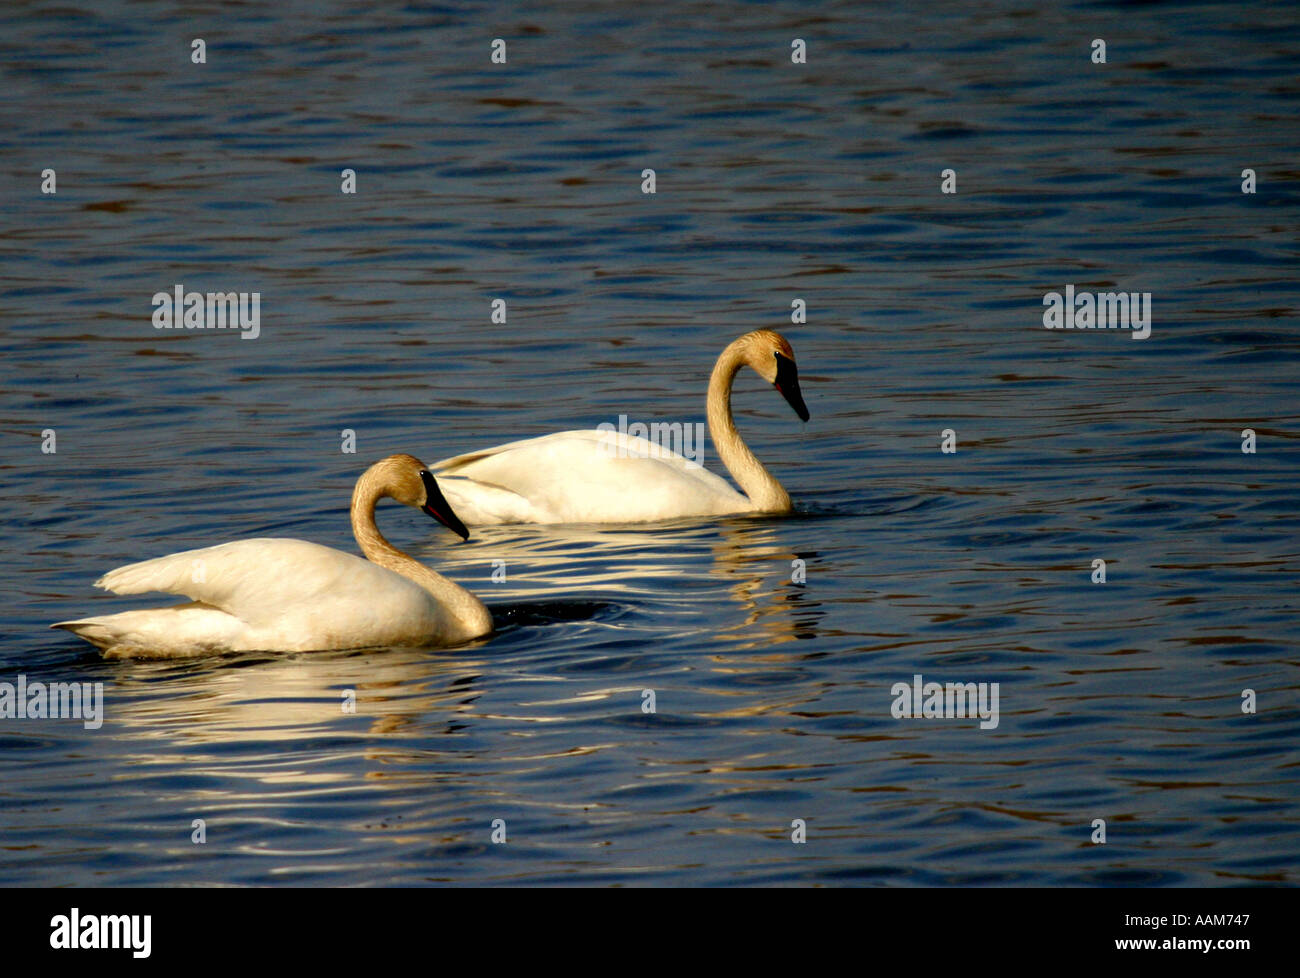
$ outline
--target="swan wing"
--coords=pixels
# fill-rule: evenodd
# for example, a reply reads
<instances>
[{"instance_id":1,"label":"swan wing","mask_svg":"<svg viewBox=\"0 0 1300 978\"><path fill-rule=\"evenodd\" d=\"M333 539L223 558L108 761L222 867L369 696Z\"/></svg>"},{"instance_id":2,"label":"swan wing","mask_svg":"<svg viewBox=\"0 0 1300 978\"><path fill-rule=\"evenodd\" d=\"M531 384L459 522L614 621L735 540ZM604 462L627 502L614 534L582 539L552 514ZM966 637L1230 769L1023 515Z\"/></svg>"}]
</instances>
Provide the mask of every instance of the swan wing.
<instances>
[{"instance_id":1,"label":"swan wing","mask_svg":"<svg viewBox=\"0 0 1300 978\"><path fill-rule=\"evenodd\" d=\"M261 538L238 541L177 553L116 568L96 581L96 586L122 595L162 592L185 596L206 608L217 609L254 627L265 627L283 619L287 611L339 613L351 600L422 605L428 604L428 596L418 585L391 571L350 554L303 540Z\"/></svg>"},{"instance_id":2,"label":"swan wing","mask_svg":"<svg viewBox=\"0 0 1300 978\"><path fill-rule=\"evenodd\" d=\"M615 431L576 430L523 440L447 459L429 467L455 509L470 525L507 522L579 523L636 522L687 516L745 512L753 508L748 499L725 481L692 460L647 440Z\"/></svg>"}]
</instances>

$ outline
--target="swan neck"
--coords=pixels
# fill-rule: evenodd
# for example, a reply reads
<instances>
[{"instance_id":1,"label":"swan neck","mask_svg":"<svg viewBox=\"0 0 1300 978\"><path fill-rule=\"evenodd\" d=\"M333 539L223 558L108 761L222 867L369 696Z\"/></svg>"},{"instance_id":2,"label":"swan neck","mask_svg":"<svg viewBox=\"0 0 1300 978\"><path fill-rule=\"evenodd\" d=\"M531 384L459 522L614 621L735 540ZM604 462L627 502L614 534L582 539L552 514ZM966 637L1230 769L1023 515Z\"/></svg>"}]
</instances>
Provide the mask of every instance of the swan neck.
<instances>
[{"instance_id":1,"label":"swan neck","mask_svg":"<svg viewBox=\"0 0 1300 978\"><path fill-rule=\"evenodd\" d=\"M375 520L375 510L379 499L388 494L387 488L369 469L358 482L353 494L351 506L351 520L354 536L364 556L373 563L399 574L416 584L435 598L463 628L467 639L490 633L493 627L490 613L480 600L471 592L427 567L390 543L379 530Z\"/></svg>"},{"instance_id":2,"label":"swan neck","mask_svg":"<svg viewBox=\"0 0 1300 978\"><path fill-rule=\"evenodd\" d=\"M719 458L758 512L782 513L791 510L791 498L778 481L745 444L735 427L731 406L731 393L736 374L747 361L740 341L735 341L723 350L715 365L710 379L707 400L707 417L711 436Z\"/></svg>"}]
</instances>

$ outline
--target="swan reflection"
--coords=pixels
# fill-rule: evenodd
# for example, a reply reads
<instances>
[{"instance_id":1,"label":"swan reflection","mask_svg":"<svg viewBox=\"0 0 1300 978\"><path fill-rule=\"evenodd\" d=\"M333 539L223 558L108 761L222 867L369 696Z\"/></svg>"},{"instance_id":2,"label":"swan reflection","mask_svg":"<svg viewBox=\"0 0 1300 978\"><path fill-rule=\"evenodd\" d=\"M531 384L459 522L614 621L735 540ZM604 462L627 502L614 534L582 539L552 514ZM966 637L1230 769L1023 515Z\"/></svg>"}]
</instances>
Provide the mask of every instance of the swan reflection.
<instances>
[{"instance_id":1,"label":"swan reflection","mask_svg":"<svg viewBox=\"0 0 1300 978\"><path fill-rule=\"evenodd\" d=\"M503 526L481 528L470 544L449 549L432 536L413 549L440 553L448 574L483 595L497 622L496 636L452 649L387 649L278 655L255 653L193 661L122 661L113 683L109 719L128 740L140 741L139 763L222 763L219 745L265 741L269 751L291 744L383 736L385 741L464 733L483 717L476 703L504 668L516 679L520 671L534 671L539 629L568 628L574 648L586 641L582 654L599 660L628 627L622 619L635 615L638 634L658 634L678 648L713 646L717 637L750 654L738 659L713 650L714 670L728 671L808 658L809 647L776 648L817 634L823 612L818 601L789 579L796 558L813 565L817 555L792 553L778 523L741 518L710 526L688 525L628 528ZM256 776L269 780L347 780L352 773L324 773L277 758ZM361 753L376 761L390 748L366 744ZM509 716L523 727L539 716ZM656 654L653 645L631 656Z\"/></svg>"}]
</instances>

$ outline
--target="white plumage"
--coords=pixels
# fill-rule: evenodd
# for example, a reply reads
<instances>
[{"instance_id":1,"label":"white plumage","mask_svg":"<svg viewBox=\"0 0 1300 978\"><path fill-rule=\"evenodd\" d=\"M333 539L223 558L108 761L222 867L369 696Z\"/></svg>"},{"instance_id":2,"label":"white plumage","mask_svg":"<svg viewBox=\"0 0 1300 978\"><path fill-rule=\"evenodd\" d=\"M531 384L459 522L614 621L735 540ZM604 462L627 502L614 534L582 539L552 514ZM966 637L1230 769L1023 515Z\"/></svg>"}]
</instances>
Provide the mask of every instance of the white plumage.
<instances>
[{"instance_id":1,"label":"white plumage","mask_svg":"<svg viewBox=\"0 0 1300 978\"><path fill-rule=\"evenodd\" d=\"M464 528L442 498L424 466L411 456L392 456L371 467L358 482L352 508L354 534L369 560L307 541L275 538L248 539L173 554L117 568L96 581L96 586L122 595L162 592L191 598L191 603L56 623L104 650L106 657L179 657L226 651L307 651L385 646L451 645L488 633L493 625L487 609L472 594L389 545L373 523L374 505L384 495L423 509L462 533Z\"/></svg>"},{"instance_id":2,"label":"white plumage","mask_svg":"<svg viewBox=\"0 0 1300 978\"><path fill-rule=\"evenodd\" d=\"M472 524L527 523L623 523L752 512L785 513L791 509L790 498L782 486L744 444L735 429L730 406L731 387L739 367L746 364L776 386L802 419L808 420L789 343L776 332L761 329L738 338L721 353L711 375L707 403L709 426L716 452L743 491L677 453L617 431L575 430L522 440L446 459L430 467L454 508Z\"/></svg>"},{"instance_id":3,"label":"white plumage","mask_svg":"<svg viewBox=\"0 0 1300 978\"><path fill-rule=\"evenodd\" d=\"M610 431L574 430L518 441L439 462L432 466L452 507L471 524L644 522L686 515L719 515L752 510L750 501L720 477L674 452L660 450L648 440Z\"/></svg>"}]
</instances>

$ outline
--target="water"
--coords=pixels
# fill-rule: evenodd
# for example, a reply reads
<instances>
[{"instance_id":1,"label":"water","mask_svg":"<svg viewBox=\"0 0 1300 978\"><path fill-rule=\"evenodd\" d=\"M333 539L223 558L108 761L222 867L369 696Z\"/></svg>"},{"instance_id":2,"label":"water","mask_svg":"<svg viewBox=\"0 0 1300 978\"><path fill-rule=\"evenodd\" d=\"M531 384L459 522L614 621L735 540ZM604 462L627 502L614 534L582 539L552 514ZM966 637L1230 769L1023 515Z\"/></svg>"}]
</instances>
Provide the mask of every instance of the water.
<instances>
[{"instance_id":1,"label":"water","mask_svg":"<svg viewBox=\"0 0 1300 978\"><path fill-rule=\"evenodd\" d=\"M1296 15L1286 5L820 5L722 3L620 9L598 4L197 7L26 4L3 11L0 471L9 555L0 568L0 677L104 682L107 719L97 731L70 720L0 720L0 884L834 884L1231 885L1298 880L1297 793L1297 326ZM737 424L797 500L792 518L605 528L483 527L467 544L400 506L380 509L389 538L485 597L501 628L469 648L111 663L48 622L151 603L96 593L90 582L118 564L237 537L290 534L348 550L347 495L366 463L398 450L430 460L535 434L618 420L699 421L712 359L738 333L781 327L794 345L812 420L806 427L751 373L737 381ZM174 287L262 292L261 337L153 330L150 296ZM1042 296L1065 287L1152 292L1153 335L1043 330ZM1000 683L1000 721L894 719L892 685L925 680ZM508 40L508 64L489 64L491 38ZM791 38L808 40L809 64L790 64ZM207 65L189 63L191 38L206 38ZM1107 65L1087 60L1093 37L1108 41ZM57 196L38 192L43 168L57 169ZM342 168L356 169L359 193L339 194ZM941 169L956 170L958 194L939 194ZM808 323L789 323L792 299L807 300ZM507 300L508 323L489 321L494 298ZM1258 193L1239 192L1245 167L1257 171ZM356 431L356 455L340 453L342 429ZM656 169L657 194L639 191L645 167ZM1091 583L1093 559L1107 560L1107 584Z\"/></svg>"}]
</instances>

